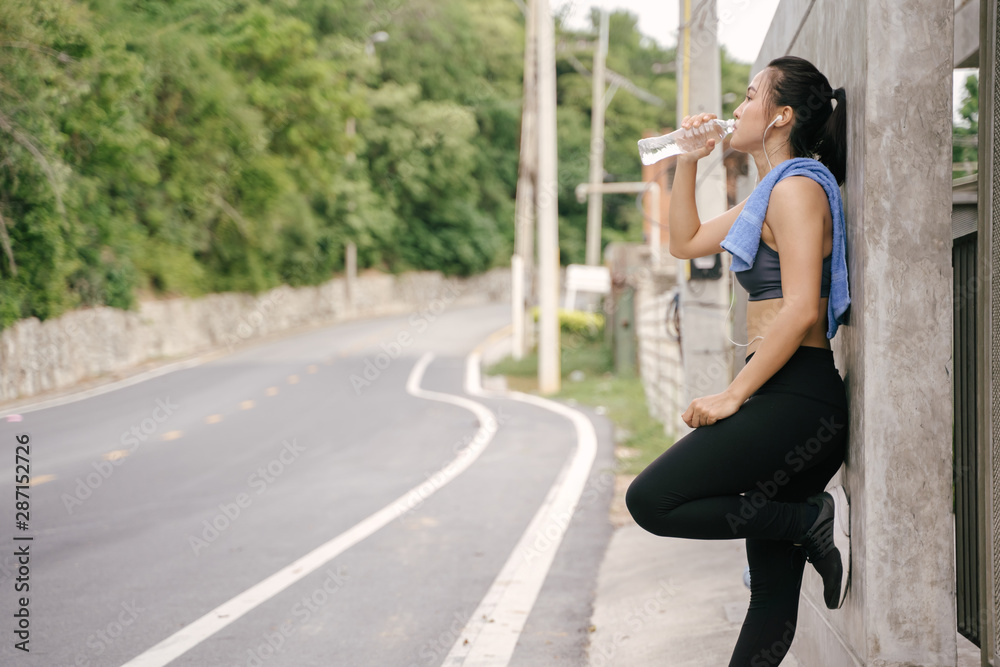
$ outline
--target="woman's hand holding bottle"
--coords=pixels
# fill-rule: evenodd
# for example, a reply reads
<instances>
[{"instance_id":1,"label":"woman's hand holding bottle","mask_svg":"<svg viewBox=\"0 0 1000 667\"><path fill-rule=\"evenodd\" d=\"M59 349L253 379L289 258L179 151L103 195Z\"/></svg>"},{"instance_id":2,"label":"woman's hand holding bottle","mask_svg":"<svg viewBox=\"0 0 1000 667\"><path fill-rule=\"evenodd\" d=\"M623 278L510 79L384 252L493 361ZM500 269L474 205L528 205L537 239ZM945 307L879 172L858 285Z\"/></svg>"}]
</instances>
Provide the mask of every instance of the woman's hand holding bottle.
<instances>
[{"instance_id":1,"label":"woman's hand holding bottle","mask_svg":"<svg viewBox=\"0 0 1000 667\"><path fill-rule=\"evenodd\" d=\"M705 141L704 136L695 136L690 138L677 140L678 145L686 151L678 155L678 162L693 164L702 158L708 156L715 148L717 141L714 136ZM699 114L685 116L681 122L681 129L687 129L697 128L717 117L714 113L701 113Z\"/></svg>"}]
</instances>

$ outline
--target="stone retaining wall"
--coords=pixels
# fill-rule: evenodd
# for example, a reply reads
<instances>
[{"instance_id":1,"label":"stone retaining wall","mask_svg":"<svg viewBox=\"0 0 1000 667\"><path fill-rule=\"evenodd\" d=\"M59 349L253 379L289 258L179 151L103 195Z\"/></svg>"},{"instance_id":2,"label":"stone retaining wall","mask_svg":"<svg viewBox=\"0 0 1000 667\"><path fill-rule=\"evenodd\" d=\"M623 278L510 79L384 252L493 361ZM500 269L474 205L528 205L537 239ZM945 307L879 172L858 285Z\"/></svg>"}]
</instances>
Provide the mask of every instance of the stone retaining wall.
<instances>
[{"instance_id":1,"label":"stone retaining wall","mask_svg":"<svg viewBox=\"0 0 1000 667\"><path fill-rule=\"evenodd\" d=\"M141 302L137 311L126 311L104 306L73 311L43 322L34 317L22 320L0 332L0 403L69 387L87 380L126 371L147 362L185 357L225 347L230 349L248 340L308 325L411 311L434 306L435 300L468 305L510 299L510 268L500 267L479 275L466 278L447 278L438 272L412 272L396 276L373 271L357 277L352 284L353 297L349 302L345 277L335 278L321 285L295 288L283 286L255 295L240 293L214 294L199 298L179 298Z\"/></svg>"}]
</instances>

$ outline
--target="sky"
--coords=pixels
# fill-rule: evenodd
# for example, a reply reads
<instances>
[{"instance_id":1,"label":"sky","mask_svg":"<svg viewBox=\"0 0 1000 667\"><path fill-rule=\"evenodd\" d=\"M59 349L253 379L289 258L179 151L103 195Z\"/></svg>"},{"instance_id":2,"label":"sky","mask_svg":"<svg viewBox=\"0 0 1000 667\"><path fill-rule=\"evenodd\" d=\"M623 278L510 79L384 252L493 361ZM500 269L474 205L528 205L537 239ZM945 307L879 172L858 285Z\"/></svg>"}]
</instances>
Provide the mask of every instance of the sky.
<instances>
[{"instance_id":1,"label":"sky","mask_svg":"<svg viewBox=\"0 0 1000 667\"><path fill-rule=\"evenodd\" d=\"M640 32L654 39L661 45L667 47L676 45L681 0L551 0L555 12L567 11L566 20L569 25L575 28L585 29L590 27L589 16L591 7L601 7L609 10L624 9L638 16ZM719 20L719 41L726 46L728 53L736 60L751 64L755 61L780 0L716 0L718 17L731 16L729 21ZM977 70L956 70L953 79L953 106L956 120L960 118L957 112L963 92L965 78ZM692 9L698 6L700 0L691 0Z\"/></svg>"},{"instance_id":2,"label":"sky","mask_svg":"<svg viewBox=\"0 0 1000 667\"><path fill-rule=\"evenodd\" d=\"M574 28L589 28L590 7L600 7L610 10L621 9L629 11L639 17L639 28L643 34L653 38L661 45L667 47L676 45L680 10L680 0L552 0L554 11L568 10L567 23ZM728 53L737 60L747 63L754 63L780 0L717 0L717 12L720 17L728 16L729 21L719 20L719 41L726 46ZM698 6L698 0L692 0L692 10Z\"/></svg>"}]
</instances>

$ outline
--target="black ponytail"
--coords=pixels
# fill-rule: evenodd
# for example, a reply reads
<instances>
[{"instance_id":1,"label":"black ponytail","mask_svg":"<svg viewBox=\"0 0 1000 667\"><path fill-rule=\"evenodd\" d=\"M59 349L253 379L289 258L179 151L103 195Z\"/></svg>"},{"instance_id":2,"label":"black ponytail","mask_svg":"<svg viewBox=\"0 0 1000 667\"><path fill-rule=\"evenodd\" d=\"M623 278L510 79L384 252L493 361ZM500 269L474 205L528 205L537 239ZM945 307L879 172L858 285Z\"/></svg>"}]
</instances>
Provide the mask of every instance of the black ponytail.
<instances>
[{"instance_id":1,"label":"black ponytail","mask_svg":"<svg viewBox=\"0 0 1000 667\"><path fill-rule=\"evenodd\" d=\"M817 159L829 168L837 180L838 184L843 184L846 177L847 147L846 134L847 114L845 89L841 87L833 91L833 98L835 106L822 128L821 136L814 150L818 155Z\"/></svg>"},{"instance_id":2,"label":"black ponytail","mask_svg":"<svg viewBox=\"0 0 1000 667\"><path fill-rule=\"evenodd\" d=\"M784 56L773 60L767 65L773 71L769 81L769 97L772 108L791 106L794 111L795 119L789 139L792 156L814 158L825 164L840 185L846 180L847 147L847 121L846 92L844 88L832 89L826 77L807 60L794 56Z\"/></svg>"}]
</instances>

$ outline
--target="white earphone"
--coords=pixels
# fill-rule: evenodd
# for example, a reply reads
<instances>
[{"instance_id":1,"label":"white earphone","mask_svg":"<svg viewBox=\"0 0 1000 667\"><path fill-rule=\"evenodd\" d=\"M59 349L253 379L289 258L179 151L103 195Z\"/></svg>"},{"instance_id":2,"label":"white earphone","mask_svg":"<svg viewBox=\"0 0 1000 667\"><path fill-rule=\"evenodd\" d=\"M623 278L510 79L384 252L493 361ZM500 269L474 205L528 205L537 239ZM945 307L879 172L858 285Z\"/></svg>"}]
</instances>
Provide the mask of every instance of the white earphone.
<instances>
[{"instance_id":1,"label":"white earphone","mask_svg":"<svg viewBox=\"0 0 1000 667\"><path fill-rule=\"evenodd\" d=\"M764 140L766 137L766 133L769 128L775 123L783 119L783 115L778 115L771 122L765 130L764 134L764 138L762 138L762 146L765 152L765 157L767 160L770 170L772 167L769 158L766 151L766 147L764 144Z\"/></svg>"},{"instance_id":2,"label":"white earphone","mask_svg":"<svg viewBox=\"0 0 1000 667\"><path fill-rule=\"evenodd\" d=\"M747 347L758 339L763 339L763 336L758 335L747 343L743 344L738 343L730 338L729 337L728 333L726 333L727 340L729 340L734 346L741 347ZM725 318L725 322L729 323L729 319L735 300L731 298L731 304L729 309ZM730 271L730 280L735 282L735 275ZM731 281L731 290L734 289L735 284Z\"/></svg>"}]
</instances>

